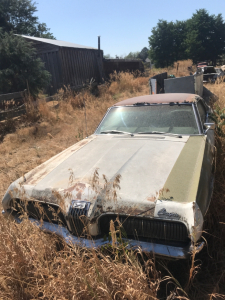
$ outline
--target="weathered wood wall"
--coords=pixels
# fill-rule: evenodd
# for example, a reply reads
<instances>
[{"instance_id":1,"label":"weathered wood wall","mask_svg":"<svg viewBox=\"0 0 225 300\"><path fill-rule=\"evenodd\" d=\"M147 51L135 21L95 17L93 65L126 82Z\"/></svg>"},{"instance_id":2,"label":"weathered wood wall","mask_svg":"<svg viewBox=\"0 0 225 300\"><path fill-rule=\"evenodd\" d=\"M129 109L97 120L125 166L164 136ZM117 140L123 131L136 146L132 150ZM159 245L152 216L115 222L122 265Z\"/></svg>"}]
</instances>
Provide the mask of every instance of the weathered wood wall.
<instances>
[{"instance_id":1,"label":"weathered wood wall","mask_svg":"<svg viewBox=\"0 0 225 300\"><path fill-rule=\"evenodd\" d=\"M47 93L51 95L55 94L61 87L70 85L71 87L76 88L80 87L88 82L92 79L96 82L101 82L104 76L103 71L102 59L103 61L103 51L95 49L87 49L67 47L61 47L41 42L32 42L33 46L37 49L37 57L40 57L43 62L44 62L46 70L48 70L52 76L52 80L50 85L47 90Z\"/></svg>"},{"instance_id":2,"label":"weathered wood wall","mask_svg":"<svg viewBox=\"0 0 225 300\"><path fill-rule=\"evenodd\" d=\"M39 53L38 55L44 63L45 65L46 70L50 73L52 77L50 86L47 89L47 93L51 95L57 92L57 90L61 88L63 83L62 74L62 68L58 50L54 49L53 51L49 52Z\"/></svg>"},{"instance_id":3,"label":"weathered wood wall","mask_svg":"<svg viewBox=\"0 0 225 300\"><path fill-rule=\"evenodd\" d=\"M98 50L83 49L73 48L69 48L61 47L59 51L59 55L61 60L62 72L62 81L64 85L69 85L73 87L79 87L89 82L93 78L97 83L101 82L102 76L102 68L100 64L100 60L102 60L103 54L101 50L99 58L98 54L99 54Z\"/></svg>"}]
</instances>

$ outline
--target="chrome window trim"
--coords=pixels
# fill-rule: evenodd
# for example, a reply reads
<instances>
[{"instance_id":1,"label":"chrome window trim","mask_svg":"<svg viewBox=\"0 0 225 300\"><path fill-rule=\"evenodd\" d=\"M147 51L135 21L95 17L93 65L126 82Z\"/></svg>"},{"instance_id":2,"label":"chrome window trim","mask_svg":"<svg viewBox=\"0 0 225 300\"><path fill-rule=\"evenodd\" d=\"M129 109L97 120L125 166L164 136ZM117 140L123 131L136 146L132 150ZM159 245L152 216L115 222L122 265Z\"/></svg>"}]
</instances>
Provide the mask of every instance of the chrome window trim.
<instances>
[{"instance_id":1,"label":"chrome window trim","mask_svg":"<svg viewBox=\"0 0 225 300\"><path fill-rule=\"evenodd\" d=\"M112 107L111 107L109 108L108 108L104 116L97 127L94 133L94 134L99 135L96 133L98 129L108 114Z\"/></svg>"},{"instance_id":2,"label":"chrome window trim","mask_svg":"<svg viewBox=\"0 0 225 300\"><path fill-rule=\"evenodd\" d=\"M195 115L195 117L197 124L199 132L199 134L203 134L203 128L201 124L201 122L199 118L199 113L197 108L197 104L196 103L192 103L193 110Z\"/></svg>"},{"instance_id":3,"label":"chrome window trim","mask_svg":"<svg viewBox=\"0 0 225 300\"><path fill-rule=\"evenodd\" d=\"M204 132L204 128L201 119L198 107L197 103L198 104L201 100L201 103L205 111L205 122L207 121L208 117L208 106L207 108L205 104L200 98L199 100L196 104L196 106L199 118L200 123L202 128L202 132Z\"/></svg>"}]
</instances>

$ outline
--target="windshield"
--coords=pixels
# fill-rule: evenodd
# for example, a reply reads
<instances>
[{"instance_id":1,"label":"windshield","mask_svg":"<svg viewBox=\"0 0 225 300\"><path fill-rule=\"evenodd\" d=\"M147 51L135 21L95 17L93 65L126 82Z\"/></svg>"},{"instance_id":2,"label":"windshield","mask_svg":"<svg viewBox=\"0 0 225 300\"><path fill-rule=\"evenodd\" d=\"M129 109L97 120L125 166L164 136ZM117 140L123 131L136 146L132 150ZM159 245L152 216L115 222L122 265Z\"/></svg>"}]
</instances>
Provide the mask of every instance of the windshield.
<instances>
[{"instance_id":1,"label":"windshield","mask_svg":"<svg viewBox=\"0 0 225 300\"><path fill-rule=\"evenodd\" d=\"M199 134L199 133L194 113L193 108L191 104L173 105L161 104L159 105L140 106L124 107L112 107L99 126L96 131L95 134L107 133L107 131L115 131L113 133L119 132L140 133L146 133L154 131L169 133L180 134Z\"/></svg>"}]
</instances>

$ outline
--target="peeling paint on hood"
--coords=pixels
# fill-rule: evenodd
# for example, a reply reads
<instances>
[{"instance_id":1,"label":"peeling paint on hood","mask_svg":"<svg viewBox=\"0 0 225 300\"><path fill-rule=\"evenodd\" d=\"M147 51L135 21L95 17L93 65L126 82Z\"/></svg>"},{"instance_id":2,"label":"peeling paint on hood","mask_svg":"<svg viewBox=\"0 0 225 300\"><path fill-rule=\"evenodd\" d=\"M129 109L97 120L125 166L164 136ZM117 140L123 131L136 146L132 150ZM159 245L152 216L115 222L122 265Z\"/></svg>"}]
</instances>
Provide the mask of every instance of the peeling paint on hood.
<instances>
[{"instance_id":1,"label":"peeling paint on hood","mask_svg":"<svg viewBox=\"0 0 225 300\"><path fill-rule=\"evenodd\" d=\"M65 206L68 209L72 199L91 201L90 215L98 205L100 211L115 211L119 213L128 213L129 207L129 213L140 214L148 210L148 214L153 214L150 208L155 206L155 202L159 195L159 191L164 185L172 169L189 137L190 136L184 136L180 138L168 136L137 136L133 137L127 136L103 135L105 136L93 136L78 143L64 151L25 175L26 181L22 177L10 186L10 190L16 187L21 192L22 190L27 199L35 199L59 204L56 193L59 193L65 200ZM111 199L104 200L104 195L99 196L92 190L90 181L96 168L99 172L99 184L102 189L104 185L103 175L107 176L108 182L112 181L116 175L121 174L120 189L117 194L117 204ZM71 173L73 173L73 184L69 185Z\"/></svg>"}]
</instances>

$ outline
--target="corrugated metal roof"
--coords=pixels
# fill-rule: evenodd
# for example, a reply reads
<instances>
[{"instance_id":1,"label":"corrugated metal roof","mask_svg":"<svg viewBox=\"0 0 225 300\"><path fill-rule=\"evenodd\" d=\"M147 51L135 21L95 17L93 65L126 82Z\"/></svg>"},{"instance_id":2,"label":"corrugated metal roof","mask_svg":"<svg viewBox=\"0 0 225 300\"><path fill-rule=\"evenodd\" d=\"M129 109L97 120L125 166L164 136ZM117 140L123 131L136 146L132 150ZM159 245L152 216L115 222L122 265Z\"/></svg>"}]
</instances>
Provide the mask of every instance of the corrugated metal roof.
<instances>
[{"instance_id":1,"label":"corrugated metal roof","mask_svg":"<svg viewBox=\"0 0 225 300\"><path fill-rule=\"evenodd\" d=\"M57 40L43 38L33 37L24 35L20 35L23 37L34 41L39 42L50 44L61 47L67 47L76 48L89 49L93 49L97 50L97 48L95 48L87 46L76 44L68 42Z\"/></svg>"}]
</instances>

